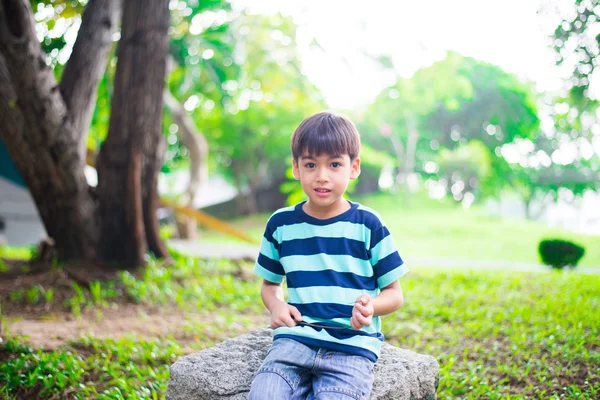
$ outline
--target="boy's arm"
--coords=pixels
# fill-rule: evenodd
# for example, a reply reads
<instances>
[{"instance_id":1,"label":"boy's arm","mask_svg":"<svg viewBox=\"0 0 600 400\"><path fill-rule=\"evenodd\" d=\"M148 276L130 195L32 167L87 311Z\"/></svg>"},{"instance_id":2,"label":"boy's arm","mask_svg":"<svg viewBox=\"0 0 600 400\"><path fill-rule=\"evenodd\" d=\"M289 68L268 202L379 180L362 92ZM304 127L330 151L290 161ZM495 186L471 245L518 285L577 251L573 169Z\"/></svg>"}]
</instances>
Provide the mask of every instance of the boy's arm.
<instances>
[{"instance_id":1,"label":"boy's arm","mask_svg":"<svg viewBox=\"0 0 600 400\"><path fill-rule=\"evenodd\" d=\"M296 307L290 305L285 302L281 283L275 283L265 280L263 280L261 291L261 296L264 304L271 314L271 322L270 327L274 329L278 327L285 326L292 327L302 320L302 316Z\"/></svg>"},{"instance_id":2,"label":"boy's arm","mask_svg":"<svg viewBox=\"0 0 600 400\"><path fill-rule=\"evenodd\" d=\"M381 290L380 294L370 300L372 301L374 310L373 315L378 316L389 314L399 309L404 304L404 298L399 281L395 281ZM359 298L359 304L364 305L363 301L366 296L364 295Z\"/></svg>"},{"instance_id":3,"label":"boy's arm","mask_svg":"<svg viewBox=\"0 0 600 400\"><path fill-rule=\"evenodd\" d=\"M367 294L361 295L355 302L350 323L352 327L356 330L360 329L364 326L371 326L373 316L379 316L391 313L399 309L402 305L404 301L403 294L399 283L397 280L382 289L379 295L371 299Z\"/></svg>"}]
</instances>

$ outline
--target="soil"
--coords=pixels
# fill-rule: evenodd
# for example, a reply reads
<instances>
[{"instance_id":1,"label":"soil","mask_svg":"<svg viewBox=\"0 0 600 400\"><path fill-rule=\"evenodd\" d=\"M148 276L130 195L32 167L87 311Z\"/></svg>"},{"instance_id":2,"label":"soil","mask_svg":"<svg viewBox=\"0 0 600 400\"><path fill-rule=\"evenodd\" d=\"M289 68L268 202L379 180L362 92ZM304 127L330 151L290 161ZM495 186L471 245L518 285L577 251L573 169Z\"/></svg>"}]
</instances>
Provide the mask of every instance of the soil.
<instances>
[{"instance_id":1,"label":"soil","mask_svg":"<svg viewBox=\"0 0 600 400\"><path fill-rule=\"evenodd\" d=\"M183 346L184 352L191 351L188 346L199 339L183 327L187 324L200 318L213 320L216 316L183 311L173 306L152 306L127 303L125 298L122 304L113 303L109 306L99 307L75 317L69 308L63 304L65 299L73 296L73 282L83 285L85 284L75 268L54 269L48 266L33 266L24 261L1 260L10 267L8 271L0 273L0 304L1 308L0 339L6 335L17 336L31 347L51 350L81 336L92 334L96 337L103 339L109 338L116 339L134 334L142 338L173 337ZM27 289L37 285L54 290L51 304L33 306L25 302L9 301L10 294L21 289ZM268 316L256 316L251 318L253 327L245 327L248 329L268 325ZM114 271L100 270L93 279L107 279L114 275ZM215 332L215 340L223 340L223 332ZM27 273L23 273L22 266L26 266ZM228 332L233 335L242 332Z\"/></svg>"}]
</instances>

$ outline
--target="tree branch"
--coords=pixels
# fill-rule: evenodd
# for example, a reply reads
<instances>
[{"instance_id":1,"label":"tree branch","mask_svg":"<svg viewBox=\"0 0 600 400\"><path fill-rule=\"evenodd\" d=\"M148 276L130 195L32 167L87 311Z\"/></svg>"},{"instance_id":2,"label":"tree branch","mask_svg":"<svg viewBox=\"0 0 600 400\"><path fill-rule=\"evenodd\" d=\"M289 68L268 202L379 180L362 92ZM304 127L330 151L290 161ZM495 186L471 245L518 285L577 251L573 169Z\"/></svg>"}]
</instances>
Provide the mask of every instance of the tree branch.
<instances>
[{"instance_id":1,"label":"tree branch","mask_svg":"<svg viewBox=\"0 0 600 400\"><path fill-rule=\"evenodd\" d=\"M205 137L196 127L191 117L187 115L183 106L173 95L166 85L163 94L163 104L170 109L172 115L175 122L179 128L179 137L183 145L187 148L190 153L190 180L187 188L181 200L183 204L192 207L201 189L208 181L208 143ZM176 67L176 63L172 55L167 55L167 75L170 75Z\"/></svg>"},{"instance_id":2,"label":"tree branch","mask_svg":"<svg viewBox=\"0 0 600 400\"><path fill-rule=\"evenodd\" d=\"M18 160L22 160L23 157L15 157L14 151L17 149L22 152L28 151L29 147L22 139L22 134L24 127L24 119L22 114L16 106L17 95L14 89L9 71L5 60L0 52L0 126L3 126L0 130L0 138L4 143L12 159ZM23 163L16 167L20 170L28 167L27 163Z\"/></svg>"},{"instance_id":3,"label":"tree branch","mask_svg":"<svg viewBox=\"0 0 600 400\"><path fill-rule=\"evenodd\" d=\"M67 108L69 117L72 123L73 141L77 142L82 161L84 162L87 148L87 131L89 127L95 104L98 85L105 71L107 59L112 43L112 36L116 29L117 23L121 13L121 0L90 0L86 6L82 16L82 21L72 53L65 67L60 84L60 91Z\"/></svg>"},{"instance_id":4,"label":"tree branch","mask_svg":"<svg viewBox=\"0 0 600 400\"><path fill-rule=\"evenodd\" d=\"M28 0L0 0L0 52L4 57L14 90L17 94L16 106L19 107L27 122L31 118L39 118L40 113L44 113L45 125L42 131L29 131L25 132L33 142L46 145L53 145L57 139L58 133L65 123L66 110L60 94L57 90L56 80L52 72L45 62L45 56L35 34L35 23L32 11ZM43 109L36 108L41 102L43 105Z\"/></svg>"},{"instance_id":5,"label":"tree branch","mask_svg":"<svg viewBox=\"0 0 600 400\"><path fill-rule=\"evenodd\" d=\"M208 181L208 169L207 165L208 153L208 144L205 137L196 129L192 120L185 112L183 107L175 98L166 87L163 94L164 103L171 111L174 121L179 127L179 137L182 143L190 151L190 181L186 190L183 201L184 204L192 206L200 188Z\"/></svg>"}]
</instances>

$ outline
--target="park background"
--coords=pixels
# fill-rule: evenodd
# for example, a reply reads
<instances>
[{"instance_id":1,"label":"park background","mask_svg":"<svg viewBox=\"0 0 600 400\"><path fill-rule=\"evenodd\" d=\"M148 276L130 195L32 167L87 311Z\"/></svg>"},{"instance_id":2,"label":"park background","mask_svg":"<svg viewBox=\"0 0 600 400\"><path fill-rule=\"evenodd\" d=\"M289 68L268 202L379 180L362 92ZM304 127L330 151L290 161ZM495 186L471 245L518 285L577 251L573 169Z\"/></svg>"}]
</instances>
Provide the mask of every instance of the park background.
<instances>
[{"instance_id":1,"label":"park background","mask_svg":"<svg viewBox=\"0 0 600 400\"><path fill-rule=\"evenodd\" d=\"M384 332L390 344L435 356L440 364L439 398L598 398L600 391L600 278L600 129L595 72L599 54L600 6L597 1L409 2L209 0L116 2L107 0L3 1L0 7L0 297L2 332L0 394L9 398L164 398L171 363L181 356L269 323L259 296L260 283L251 270L267 218L275 209L304 199L299 184L291 178L289 140L294 128L306 115L328 108L352 118L362 135L362 174L347 196L380 212L411 272L401 281L407 304L384 320ZM556 269L542 263L538 244L546 238L570 241L586 249L578 264Z\"/></svg>"}]
</instances>

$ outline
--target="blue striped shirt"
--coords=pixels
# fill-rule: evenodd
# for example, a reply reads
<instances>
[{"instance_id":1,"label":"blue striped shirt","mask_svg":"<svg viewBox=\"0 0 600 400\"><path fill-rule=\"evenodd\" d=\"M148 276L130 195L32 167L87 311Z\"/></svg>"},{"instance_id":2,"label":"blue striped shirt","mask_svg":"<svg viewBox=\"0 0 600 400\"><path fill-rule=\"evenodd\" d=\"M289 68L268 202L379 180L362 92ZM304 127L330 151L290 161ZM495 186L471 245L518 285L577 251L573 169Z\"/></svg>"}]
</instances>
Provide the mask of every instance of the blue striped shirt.
<instances>
[{"instance_id":1,"label":"blue striped shirt","mask_svg":"<svg viewBox=\"0 0 600 400\"><path fill-rule=\"evenodd\" d=\"M254 270L263 279L276 283L287 281L288 303L296 307L302 315L303 321L321 325L344 326L348 329L331 329L299 325L294 327L279 327L274 330L274 339L288 337L308 345L365 356L373 361L377 360L384 337L381 331L381 317L373 317L372 325L357 331L350 326L351 315L355 300L362 294L366 293L372 298L378 295L381 289L389 285L408 272L397 250L389 231L376 212L353 201L349 210L333 218L322 220L310 216L302 210L303 201L295 206L280 209L271 216L267 223L260 251Z\"/></svg>"}]
</instances>

